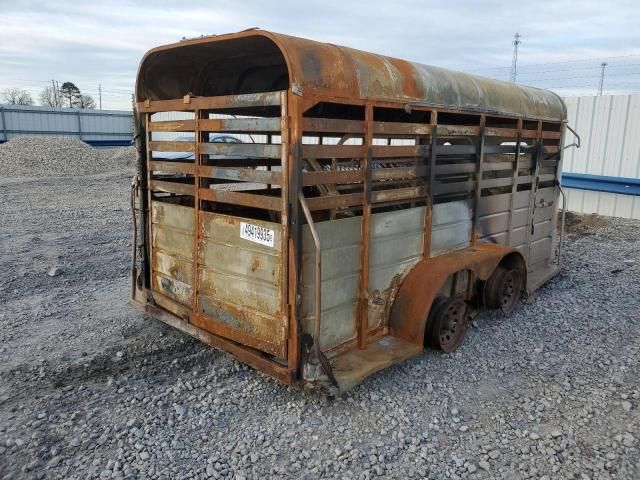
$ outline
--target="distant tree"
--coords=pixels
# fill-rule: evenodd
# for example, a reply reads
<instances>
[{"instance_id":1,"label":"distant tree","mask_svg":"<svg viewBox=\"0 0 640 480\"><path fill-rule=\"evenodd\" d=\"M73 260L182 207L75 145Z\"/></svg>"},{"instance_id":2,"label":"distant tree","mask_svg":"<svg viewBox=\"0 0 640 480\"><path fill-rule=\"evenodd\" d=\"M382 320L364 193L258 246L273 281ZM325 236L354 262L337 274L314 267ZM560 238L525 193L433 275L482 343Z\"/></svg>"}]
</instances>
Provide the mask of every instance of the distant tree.
<instances>
[{"instance_id":1,"label":"distant tree","mask_svg":"<svg viewBox=\"0 0 640 480\"><path fill-rule=\"evenodd\" d=\"M16 88L8 88L3 91L2 95L4 102L10 105L34 105L34 101L30 93L24 89Z\"/></svg>"},{"instance_id":2,"label":"distant tree","mask_svg":"<svg viewBox=\"0 0 640 480\"><path fill-rule=\"evenodd\" d=\"M85 109L96 109L96 102L90 95L80 94L74 103L74 108Z\"/></svg>"},{"instance_id":3,"label":"distant tree","mask_svg":"<svg viewBox=\"0 0 640 480\"><path fill-rule=\"evenodd\" d=\"M60 92L61 96L65 99L65 103L69 102L68 103L69 108L73 108L78 99L82 95L79 89L74 83L70 82L64 82L60 88Z\"/></svg>"},{"instance_id":4,"label":"distant tree","mask_svg":"<svg viewBox=\"0 0 640 480\"><path fill-rule=\"evenodd\" d=\"M82 94L79 88L73 82L64 82L60 89L58 97L62 97L66 105L67 101L70 108L87 109L96 109L96 102L90 95Z\"/></svg>"},{"instance_id":5,"label":"distant tree","mask_svg":"<svg viewBox=\"0 0 640 480\"><path fill-rule=\"evenodd\" d=\"M62 107L62 99L56 90L52 85L44 88L40 93L39 97L41 105L48 107Z\"/></svg>"}]
</instances>

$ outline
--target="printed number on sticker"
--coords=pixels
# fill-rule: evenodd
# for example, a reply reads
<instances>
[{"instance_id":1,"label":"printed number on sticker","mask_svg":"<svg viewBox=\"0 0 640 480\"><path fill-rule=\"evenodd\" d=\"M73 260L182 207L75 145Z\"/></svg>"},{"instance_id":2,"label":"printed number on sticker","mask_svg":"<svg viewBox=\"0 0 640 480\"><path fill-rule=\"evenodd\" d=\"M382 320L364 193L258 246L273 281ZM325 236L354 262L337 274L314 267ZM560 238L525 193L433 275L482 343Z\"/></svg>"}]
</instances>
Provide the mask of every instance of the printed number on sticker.
<instances>
[{"instance_id":1,"label":"printed number on sticker","mask_svg":"<svg viewBox=\"0 0 640 480\"><path fill-rule=\"evenodd\" d=\"M265 227L243 222L241 222L240 229L240 238L274 248L275 233L274 231Z\"/></svg>"}]
</instances>

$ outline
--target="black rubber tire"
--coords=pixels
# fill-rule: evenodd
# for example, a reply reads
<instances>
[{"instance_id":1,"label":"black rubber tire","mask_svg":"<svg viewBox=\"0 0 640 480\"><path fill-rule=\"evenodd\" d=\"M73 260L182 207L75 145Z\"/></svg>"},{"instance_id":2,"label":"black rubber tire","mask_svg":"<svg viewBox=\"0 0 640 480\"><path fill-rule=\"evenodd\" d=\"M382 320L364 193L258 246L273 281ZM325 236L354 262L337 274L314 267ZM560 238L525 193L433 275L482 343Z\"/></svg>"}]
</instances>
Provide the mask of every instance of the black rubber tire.
<instances>
[{"instance_id":1,"label":"black rubber tire","mask_svg":"<svg viewBox=\"0 0 640 480\"><path fill-rule=\"evenodd\" d=\"M520 301L522 294L522 282L523 276L521 271L517 269L507 268L501 265L499 265L485 284L484 289L484 300L486 308L495 309L500 309L506 315L511 314L515 309Z\"/></svg>"},{"instance_id":2,"label":"black rubber tire","mask_svg":"<svg viewBox=\"0 0 640 480\"><path fill-rule=\"evenodd\" d=\"M436 325L435 319L437 316L440 308L446 303L447 299L446 297L438 296L433 302L427 318L424 342L425 346L427 346L433 349L439 349L439 342L437 339L437 331L438 325Z\"/></svg>"},{"instance_id":3,"label":"black rubber tire","mask_svg":"<svg viewBox=\"0 0 640 480\"><path fill-rule=\"evenodd\" d=\"M465 301L461 299L448 299L444 297L438 297L434 302L430 311L428 319L427 329L425 337L425 344L434 349L441 350L447 353L450 353L458 349L463 342L467 330L469 318L467 305Z\"/></svg>"}]
</instances>

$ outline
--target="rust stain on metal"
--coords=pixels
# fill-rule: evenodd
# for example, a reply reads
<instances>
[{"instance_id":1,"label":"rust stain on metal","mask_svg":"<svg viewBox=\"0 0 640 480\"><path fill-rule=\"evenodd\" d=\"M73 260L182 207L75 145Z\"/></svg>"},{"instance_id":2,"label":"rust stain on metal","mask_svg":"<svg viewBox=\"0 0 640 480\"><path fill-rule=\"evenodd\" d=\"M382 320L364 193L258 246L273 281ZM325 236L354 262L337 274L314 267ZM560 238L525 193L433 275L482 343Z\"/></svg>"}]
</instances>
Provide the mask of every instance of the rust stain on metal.
<instances>
[{"instance_id":1,"label":"rust stain on metal","mask_svg":"<svg viewBox=\"0 0 640 480\"><path fill-rule=\"evenodd\" d=\"M261 263L259 258L255 256L251 265L251 271L254 272L259 268Z\"/></svg>"},{"instance_id":2,"label":"rust stain on metal","mask_svg":"<svg viewBox=\"0 0 640 480\"><path fill-rule=\"evenodd\" d=\"M254 312L228 304L222 303L204 295L199 295L198 302L199 310L193 322L197 326L213 333L222 335L235 341L261 350L281 358L286 358L286 344L283 340L286 330L283 325L280 318L263 315L258 315Z\"/></svg>"},{"instance_id":3,"label":"rust stain on metal","mask_svg":"<svg viewBox=\"0 0 640 480\"><path fill-rule=\"evenodd\" d=\"M412 63L405 60L392 58L388 58L389 63L395 67L397 74L398 72L399 81L402 85L402 89L408 97L419 99L424 98L425 93L422 86L417 80Z\"/></svg>"}]
</instances>

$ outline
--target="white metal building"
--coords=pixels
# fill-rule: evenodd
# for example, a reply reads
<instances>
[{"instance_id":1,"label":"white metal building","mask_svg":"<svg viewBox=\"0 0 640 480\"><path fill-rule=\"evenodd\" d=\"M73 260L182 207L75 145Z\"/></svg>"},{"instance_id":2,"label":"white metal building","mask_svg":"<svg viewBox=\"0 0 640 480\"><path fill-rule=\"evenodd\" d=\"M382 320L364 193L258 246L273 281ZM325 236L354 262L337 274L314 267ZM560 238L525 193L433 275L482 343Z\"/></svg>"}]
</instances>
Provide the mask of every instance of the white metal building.
<instances>
[{"instance_id":1,"label":"white metal building","mask_svg":"<svg viewBox=\"0 0 640 480\"><path fill-rule=\"evenodd\" d=\"M132 140L132 116L130 111L122 111L81 109L10 105L0 105L0 143L22 135L56 135L76 137L85 142L95 146L122 146L129 145Z\"/></svg>"},{"instance_id":2,"label":"white metal building","mask_svg":"<svg viewBox=\"0 0 640 480\"><path fill-rule=\"evenodd\" d=\"M614 95L571 97L564 99L568 110L568 121L570 126L575 129L582 139L581 149L571 148L565 151L563 166L563 185L581 185L581 189L567 188L569 210L584 213L597 213L602 215L640 219L640 138L640 94L632 95ZM587 174L589 177L577 176L580 182L569 182L571 174ZM567 131L565 145L572 143L576 139ZM609 193L613 190L635 192L635 194ZM586 191L585 187L594 189Z\"/></svg>"}]
</instances>

